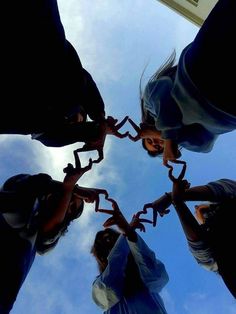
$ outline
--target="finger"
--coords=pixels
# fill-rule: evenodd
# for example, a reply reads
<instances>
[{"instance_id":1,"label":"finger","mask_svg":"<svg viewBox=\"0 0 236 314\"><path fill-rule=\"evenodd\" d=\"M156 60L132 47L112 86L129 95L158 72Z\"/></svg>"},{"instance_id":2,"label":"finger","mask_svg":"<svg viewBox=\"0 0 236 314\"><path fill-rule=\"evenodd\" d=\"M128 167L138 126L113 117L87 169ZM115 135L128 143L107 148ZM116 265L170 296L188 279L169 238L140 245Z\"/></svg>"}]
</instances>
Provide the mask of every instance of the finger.
<instances>
[{"instance_id":1,"label":"finger","mask_svg":"<svg viewBox=\"0 0 236 314\"><path fill-rule=\"evenodd\" d=\"M98 212L99 210L99 203L100 205L99 197L95 198L95 212Z\"/></svg>"},{"instance_id":2,"label":"finger","mask_svg":"<svg viewBox=\"0 0 236 314\"><path fill-rule=\"evenodd\" d=\"M189 189L190 185L190 184L187 180L183 180L182 183L184 187L184 189Z\"/></svg>"},{"instance_id":3,"label":"finger","mask_svg":"<svg viewBox=\"0 0 236 314\"><path fill-rule=\"evenodd\" d=\"M106 120L109 124L111 124L115 125L118 121L118 119L113 118L115 117L109 116L108 116Z\"/></svg>"},{"instance_id":4,"label":"finger","mask_svg":"<svg viewBox=\"0 0 236 314\"><path fill-rule=\"evenodd\" d=\"M116 129L119 130L122 126L123 128L123 126L127 121L129 117L127 115L124 119L123 117L123 120L119 123L116 125Z\"/></svg>"},{"instance_id":5,"label":"finger","mask_svg":"<svg viewBox=\"0 0 236 314\"><path fill-rule=\"evenodd\" d=\"M68 162L67 167L66 166L63 170L63 172L69 175L70 174L71 174L74 169L73 165L70 163L69 164Z\"/></svg>"},{"instance_id":6,"label":"finger","mask_svg":"<svg viewBox=\"0 0 236 314\"><path fill-rule=\"evenodd\" d=\"M183 164L183 166L182 170L178 178L178 180L182 180L184 177L186 172L186 168L187 166L185 161Z\"/></svg>"},{"instance_id":7,"label":"finger","mask_svg":"<svg viewBox=\"0 0 236 314\"><path fill-rule=\"evenodd\" d=\"M104 228L109 227L116 224L116 222L114 218L112 217L108 218L103 224L103 226L106 227Z\"/></svg>"},{"instance_id":8,"label":"finger","mask_svg":"<svg viewBox=\"0 0 236 314\"><path fill-rule=\"evenodd\" d=\"M148 207L149 208L153 208L152 203L148 203L144 205L143 209L143 213L146 214L147 212Z\"/></svg>"},{"instance_id":9,"label":"finger","mask_svg":"<svg viewBox=\"0 0 236 314\"><path fill-rule=\"evenodd\" d=\"M141 130L140 128L132 119L128 118L128 120L131 125L138 134Z\"/></svg>"},{"instance_id":10,"label":"finger","mask_svg":"<svg viewBox=\"0 0 236 314\"><path fill-rule=\"evenodd\" d=\"M77 151L76 149L75 151L73 151L74 156L75 160L75 167L76 169L80 169L81 168L81 164L78 152Z\"/></svg>"},{"instance_id":11,"label":"finger","mask_svg":"<svg viewBox=\"0 0 236 314\"><path fill-rule=\"evenodd\" d=\"M82 170L85 172L89 171L90 170L91 170L93 162L91 158L89 158L89 162L87 166L81 169Z\"/></svg>"},{"instance_id":12,"label":"finger","mask_svg":"<svg viewBox=\"0 0 236 314\"><path fill-rule=\"evenodd\" d=\"M159 213L161 217L162 217L167 214L169 214L170 210L169 209L165 209L165 210L160 213Z\"/></svg>"},{"instance_id":13,"label":"finger","mask_svg":"<svg viewBox=\"0 0 236 314\"><path fill-rule=\"evenodd\" d=\"M179 164L186 164L186 162L182 160L172 159L174 160L171 160L172 163Z\"/></svg>"},{"instance_id":14,"label":"finger","mask_svg":"<svg viewBox=\"0 0 236 314\"><path fill-rule=\"evenodd\" d=\"M104 209L100 209L100 208L96 211L99 212L108 214L112 214L113 216L114 212L113 210Z\"/></svg>"},{"instance_id":15,"label":"finger","mask_svg":"<svg viewBox=\"0 0 236 314\"><path fill-rule=\"evenodd\" d=\"M104 149L100 150L96 150L98 151L98 157L99 155L98 159L94 160L93 159L93 163L99 163L104 159L103 150Z\"/></svg>"},{"instance_id":16,"label":"finger","mask_svg":"<svg viewBox=\"0 0 236 314\"><path fill-rule=\"evenodd\" d=\"M139 222L143 222L151 224L153 224L153 221L152 221L148 219L141 218L140 220L139 218Z\"/></svg>"},{"instance_id":17,"label":"finger","mask_svg":"<svg viewBox=\"0 0 236 314\"><path fill-rule=\"evenodd\" d=\"M168 165L168 159L167 158L163 158L163 165L166 166Z\"/></svg>"},{"instance_id":18,"label":"finger","mask_svg":"<svg viewBox=\"0 0 236 314\"><path fill-rule=\"evenodd\" d=\"M106 200L109 196L108 192L106 191L108 190L102 189L95 189L96 193L99 194L103 194L105 197Z\"/></svg>"},{"instance_id":19,"label":"finger","mask_svg":"<svg viewBox=\"0 0 236 314\"><path fill-rule=\"evenodd\" d=\"M154 209L153 210L153 227L155 227L157 223L158 211Z\"/></svg>"},{"instance_id":20,"label":"finger","mask_svg":"<svg viewBox=\"0 0 236 314\"><path fill-rule=\"evenodd\" d=\"M124 133L119 133L121 132L116 131L113 135L119 138L124 138L128 136L129 134L129 132L128 131Z\"/></svg>"},{"instance_id":21,"label":"finger","mask_svg":"<svg viewBox=\"0 0 236 314\"><path fill-rule=\"evenodd\" d=\"M138 229L142 232L146 232L145 226L144 225L140 223L137 227L137 229Z\"/></svg>"},{"instance_id":22,"label":"finger","mask_svg":"<svg viewBox=\"0 0 236 314\"><path fill-rule=\"evenodd\" d=\"M173 167L171 166L170 165L168 175L170 180L173 182L177 181L176 180L176 179L173 175Z\"/></svg>"},{"instance_id":23,"label":"finger","mask_svg":"<svg viewBox=\"0 0 236 314\"><path fill-rule=\"evenodd\" d=\"M135 142L141 139L141 137L139 135L133 136L129 134L128 136L130 140L133 140L131 141Z\"/></svg>"},{"instance_id":24,"label":"finger","mask_svg":"<svg viewBox=\"0 0 236 314\"><path fill-rule=\"evenodd\" d=\"M137 218L138 220L141 214L145 214L147 213L143 212L143 209L142 211L138 211L134 216L133 214L133 219L136 219Z\"/></svg>"},{"instance_id":25,"label":"finger","mask_svg":"<svg viewBox=\"0 0 236 314\"><path fill-rule=\"evenodd\" d=\"M107 198L108 201L112 203L112 206L115 212L116 210L116 212L121 210L119 208L119 207L117 203L114 199L110 198Z\"/></svg>"}]
</instances>

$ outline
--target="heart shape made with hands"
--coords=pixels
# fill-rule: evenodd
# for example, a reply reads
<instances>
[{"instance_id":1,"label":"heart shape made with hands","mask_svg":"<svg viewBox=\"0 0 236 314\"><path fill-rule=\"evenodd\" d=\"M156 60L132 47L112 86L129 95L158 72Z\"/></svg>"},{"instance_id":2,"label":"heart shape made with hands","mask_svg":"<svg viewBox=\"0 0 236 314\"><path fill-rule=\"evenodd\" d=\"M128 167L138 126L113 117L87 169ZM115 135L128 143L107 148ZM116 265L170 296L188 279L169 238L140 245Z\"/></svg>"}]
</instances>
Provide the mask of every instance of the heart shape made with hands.
<instances>
[{"instance_id":1,"label":"heart shape made with hands","mask_svg":"<svg viewBox=\"0 0 236 314\"><path fill-rule=\"evenodd\" d=\"M104 158L103 148L105 143L106 135L108 134L113 135L121 139L129 136L129 132L127 130L125 133L121 133L120 130L125 124L128 121L129 117L127 116L123 118L119 123L117 119L113 118L112 116L108 116L101 124L101 128L102 130L100 138L97 141L85 143L82 147L75 150L73 154L78 153L92 151L96 150L98 153L98 158L93 160L93 163L100 163Z\"/></svg>"},{"instance_id":2,"label":"heart shape made with hands","mask_svg":"<svg viewBox=\"0 0 236 314\"><path fill-rule=\"evenodd\" d=\"M73 152L75 161L75 168L70 162L63 170L66 176L77 175L78 179L87 171L91 170L93 163L99 163L103 158L103 147L105 138L102 145L100 148L86 144L81 148L77 149ZM80 191L80 197L83 198L85 202L90 203L95 203L95 212L101 212L113 215L104 223L105 227L115 224L114 219L115 215L121 215L123 216L115 200L109 197L109 195L107 191L103 189L93 188L85 188L79 187ZM145 232L145 228L143 223L147 223L152 224L154 228L157 223L158 214L162 217L170 212L168 208L161 209L155 206L155 202L145 204L142 210L133 215L134 227L139 229ZM112 134L120 138L129 137L132 141L136 141L140 139L139 134L140 129L127 115L119 124L115 124L119 121L109 116L107 120L111 121L110 124L112 125L113 131L108 134ZM181 160L176 160L171 163L183 165L182 169L178 177L174 177L173 173L174 167L168 163L165 165L169 170L168 175L170 179L173 183L179 180L182 181L185 175L186 169L186 162ZM79 156L79 153L84 152L90 151L92 150L97 150L98 152L99 158L95 160L89 159L88 165L82 168ZM122 134L117 131L125 124L127 120L128 120L137 133L137 136L131 136L128 131ZM113 209L100 209L100 196L104 195L105 200L112 204ZM150 207L152 210L152 219L147 219L140 216L142 215L147 215L149 211L148 210ZM171 196L166 194L169 200L171 204Z\"/></svg>"}]
</instances>

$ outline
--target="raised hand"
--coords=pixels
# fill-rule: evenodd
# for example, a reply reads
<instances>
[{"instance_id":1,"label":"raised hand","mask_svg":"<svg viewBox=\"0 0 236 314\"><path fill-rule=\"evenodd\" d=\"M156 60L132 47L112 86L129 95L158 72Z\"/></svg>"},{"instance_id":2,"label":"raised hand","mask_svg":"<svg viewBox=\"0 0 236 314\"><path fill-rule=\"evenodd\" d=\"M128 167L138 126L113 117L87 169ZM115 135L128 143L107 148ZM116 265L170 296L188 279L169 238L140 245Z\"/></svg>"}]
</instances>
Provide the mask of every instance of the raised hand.
<instances>
[{"instance_id":1,"label":"raised hand","mask_svg":"<svg viewBox=\"0 0 236 314\"><path fill-rule=\"evenodd\" d=\"M75 187L74 193L76 194L86 202L89 203L95 203L95 211L97 212L99 208L100 202L100 195L104 195L105 199L108 199L109 196L107 191L105 189L89 188L82 187L78 186Z\"/></svg>"},{"instance_id":2,"label":"raised hand","mask_svg":"<svg viewBox=\"0 0 236 314\"><path fill-rule=\"evenodd\" d=\"M189 189L190 185L190 184L187 180L183 180L183 179L185 175L187 165L185 161L175 161L175 163L183 164L183 167L178 177L177 178L173 176L173 166L172 166L168 164L167 166L169 169L169 173L168 175L170 179L173 183L172 192L172 199L174 203L181 202L183 201L183 197L186 190Z\"/></svg>"},{"instance_id":3,"label":"raised hand","mask_svg":"<svg viewBox=\"0 0 236 314\"><path fill-rule=\"evenodd\" d=\"M151 223L152 225L152 221L147 219L140 218L140 216L142 213L141 211L133 215L132 219L130 223L130 226L134 229L138 229L142 232L146 232L146 231L145 227L143 223L145 222L146 223Z\"/></svg>"},{"instance_id":4,"label":"raised hand","mask_svg":"<svg viewBox=\"0 0 236 314\"><path fill-rule=\"evenodd\" d=\"M119 138L124 138L128 136L129 134L129 132L128 131L124 133L120 133L119 131L127 121L129 118L127 115L122 121L117 124L118 120L113 118L114 117L108 116L106 120L106 133L109 134L113 135Z\"/></svg>"},{"instance_id":5,"label":"raised hand","mask_svg":"<svg viewBox=\"0 0 236 314\"><path fill-rule=\"evenodd\" d=\"M146 214L148 213L148 209L151 208L153 212L153 220L150 222L154 225L152 226L155 227L157 223L157 220L158 214L162 217L170 212L171 211L167 208L170 206L171 202L170 197L167 197L165 194L164 196L154 202L145 204L143 208L143 210L138 212L140 214Z\"/></svg>"},{"instance_id":6,"label":"raised hand","mask_svg":"<svg viewBox=\"0 0 236 314\"><path fill-rule=\"evenodd\" d=\"M92 168L92 160L90 157L88 165L82 168L81 165L80 158L79 160L79 155L76 153L74 153L75 163L75 167L70 163L68 163L67 167L64 168L63 171L66 175L63 182L71 185L75 185L76 183L83 174L88 171Z\"/></svg>"},{"instance_id":7,"label":"raised hand","mask_svg":"<svg viewBox=\"0 0 236 314\"><path fill-rule=\"evenodd\" d=\"M135 229L140 229L141 231L145 231L145 228L142 222L149 222L148 220L139 218L139 214L135 214L130 224L127 221L120 210L118 205L116 201L110 198L106 199L111 202L113 210L103 209L98 209L98 211L104 213L112 215L112 216L105 221L103 225L106 228L115 225L117 225L120 230L125 234L128 235L134 232Z\"/></svg>"},{"instance_id":8,"label":"raised hand","mask_svg":"<svg viewBox=\"0 0 236 314\"><path fill-rule=\"evenodd\" d=\"M125 124L128 119L127 115L120 123L116 124L119 121L110 116L108 116L108 118L101 122L100 123L100 129L98 138L96 141L90 142L85 143L81 148L75 150L74 153L77 153L90 151L97 150L98 154L98 158L94 160L93 159L93 163L97 163L101 162L104 158L103 148L105 143L106 135L109 134L113 135L119 138L123 138L128 136L129 132L128 131L123 134L119 132L119 129Z\"/></svg>"},{"instance_id":9,"label":"raised hand","mask_svg":"<svg viewBox=\"0 0 236 314\"><path fill-rule=\"evenodd\" d=\"M141 128L130 118L128 118L128 121L137 133L137 135L135 136L130 135L130 134L128 135L129 139L135 142L141 139Z\"/></svg>"}]
</instances>

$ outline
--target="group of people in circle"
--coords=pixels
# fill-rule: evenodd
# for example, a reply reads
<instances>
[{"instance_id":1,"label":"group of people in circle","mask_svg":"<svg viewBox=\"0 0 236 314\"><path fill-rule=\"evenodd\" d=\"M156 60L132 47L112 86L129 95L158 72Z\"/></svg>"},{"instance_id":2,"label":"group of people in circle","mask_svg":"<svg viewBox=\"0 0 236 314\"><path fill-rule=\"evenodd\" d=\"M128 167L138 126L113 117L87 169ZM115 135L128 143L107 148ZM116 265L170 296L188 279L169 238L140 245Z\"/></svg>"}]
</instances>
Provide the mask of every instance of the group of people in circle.
<instances>
[{"instance_id":1,"label":"group of people in circle","mask_svg":"<svg viewBox=\"0 0 236 314\"><path fill-rule=\"evenodd\" d=\"M2 74L4 78L1 89L4 102L4 112L1 116L0 133L29 135L47 147L60 147L83 141L84 146L74 151L75 165L69 164L64 169L65 176L63 182L55 180L45 172L34 175L21 173L7 179L2 185L0 192L0 239L3 255L0 262L2 273L0 285L0 314L7 314L11 311L20 289L32 265L36 254L44 254L54 248L73 220L78 219L83 212L84 203L94 203L95 211L111 215L104 223L104 229L97 233L91 251L98 264L99 274L93 283L92 294L94 302L106 313L116 314L135 313L167 313L159 293L169 280L164 264L158 259L136 230L145 231L144 223L151 223L155 228L158 215L162 217L168 214L170 204L174 207L183 229L190 251L200 265L219 274L232 296L236 299L236 278L234 269L236 260L233 251L235 237L234 224L236 200L236 181L224 178L191 188L188 181L184 179L187 165L185 161L180 160L182 149L205 153L211 151L218 136L236 129L236 110L234 106L234 77L235 70L233 40L236 28L236 2L232 0L219 0L206 19L195 38L182 52L176 65L174 52L148 82L143 91L140 90L141 120L138 125L128 115L121 122L110 116L106 117L104 102L92 77L83 67L75 49L66 38L56 0L30 0L16 3L4 2L4 12L11 12L11 22L7 34L3 34L2 63ZM78 182L82 175L92 169L93 163L100 163L104 157L103 150L107 134L122 138L129 137L131 141L140 141L150 157L160 156L163 160L163 165L169 168L169 177L173 184L172 191L167 192L152 203L144 204L143 209L134 215L130 223L126 220L117 203L105 189L81 187ZM89 159L87 166L81 167L79 152L97 150L99 157L95 160ZM185 201L208 201L196 207L196 219L187 206ZM111 205L111 209L101 209L99 201L100 194L104 196ZM131 135L129 131L121 134L120 129L130 123L137 135ZM178 178L173 176L173 166L178 163L183 167ZM150 208L153 212L153 221L146 219L145 215Z\"/></svg>"}]
</instances>

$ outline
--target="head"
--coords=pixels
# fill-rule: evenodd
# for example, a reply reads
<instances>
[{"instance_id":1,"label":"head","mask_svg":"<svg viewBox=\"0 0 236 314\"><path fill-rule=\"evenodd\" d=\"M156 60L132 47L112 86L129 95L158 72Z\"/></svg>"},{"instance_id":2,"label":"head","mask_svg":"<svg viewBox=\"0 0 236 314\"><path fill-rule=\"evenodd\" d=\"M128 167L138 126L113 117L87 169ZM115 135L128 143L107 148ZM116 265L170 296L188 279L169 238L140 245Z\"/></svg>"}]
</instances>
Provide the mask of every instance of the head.
<instances>
[{"instance_id":1,"label":"head","mask_svg":"<svg viewBox=\"0 0 236 314\"><path fill-rule=\"evenodd\" d=\"M114 246L120 234L119 232L111 228L106 228L106 229L98 232L95 237L94 243L91 249L91 253L93 254L97 261L100 273L104 271L108 263L107 259L109 254ZM140 276L139 270L137 265L132 254L130 253L127 259L127 263L125 271L125 277L124 290L123 292L126 297L134 295L140 290L144 289L144 285Z\"/></svg>"},{"instance_id":2,"label":"head","mask_svg":"<svg viewBox=\"0 0 236 314\"><path fill-rule=\"evenodd\" d=\"M151 77L148 82L148 83L157 81L160 77L165 76L169 76L173 81L175 76L177 66L176 65L174 66L176 56L176 52L174 50L171 55ZM151 136L143 138L142 139L142 147L147 151L149 156L154 157L158 156L161 157L163 153L164 147L164 141L161 137L161 133L159 130L160 136L159 134L159 138ZM139 86L140 94L141 114L142 122L151 127L155 127L155 121L154 119L148 111L144 109L144 93L142 90L141 85L141 81L144 73L142 73ZM178 153L179 154L178 159L181 155L180 150Z\"/></svg>"},{"instance_id":3,"label":"head","mask_svg":"<svg viewBox=\"0 0 236 314\"><path fill-rule=\"evenodd\" d=\"M195 205L195 216L198 221L200 224L204 224L206 220L207 216L207 212L208 213L210 208L210 204L204 203L203 204L197 205Z\"/></svg>"},{"instance_id":4,"label":"head","mask_svg":"<svg viewBox=\"0 0 236 314\"><path fill-rule=\"evenodd\" d=\"M98 232L97 231L94 242L91 249L91 252L96 259L98 264L99 270L102 273L105 269L107 265L107 258L109 254L117 240L120 235L120 233L114 229L110 228L107 228L103 230Z\"/></svg>"}]
</instances>

